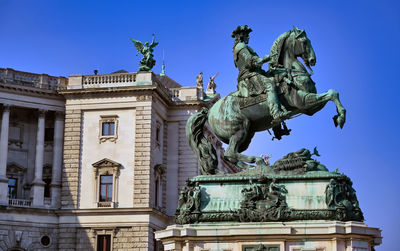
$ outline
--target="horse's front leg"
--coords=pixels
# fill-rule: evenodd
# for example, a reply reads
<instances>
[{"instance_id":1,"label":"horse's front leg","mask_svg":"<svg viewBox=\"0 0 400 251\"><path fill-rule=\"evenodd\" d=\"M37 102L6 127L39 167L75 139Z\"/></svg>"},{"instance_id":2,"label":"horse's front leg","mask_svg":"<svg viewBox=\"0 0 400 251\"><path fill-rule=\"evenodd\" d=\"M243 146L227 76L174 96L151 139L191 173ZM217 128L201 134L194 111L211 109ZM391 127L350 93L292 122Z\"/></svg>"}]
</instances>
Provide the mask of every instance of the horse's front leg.
<instances>
[{"instance_id":1,"label":"horse's front leg","mask_svg":"<svg viewBox=\"0 0 400 251\"><path fill-rule=\"evenodd\" d=\"M345 109L340 101L339 97L339 93L335 90L334 89L330 89L327 93L329 93L330 96L332 101L335 103L337 110L337 116L336 114L333 118L335 126L336 127L339 125L342 129L344 125L346 120L346 109Z\"/></svg>"},{"instance_id":2,"label":"horse's front leg","mask_svg":"<svg viewBox=\"0 0 400 251\"><path fill-rule=\"evenodd\" d=\"M300 100L303 100L302 104L299 104L299 107L302 112L308 115L312 115L322 109L328 101L332 101L336 104L337 114L333 118L335 126L340 126L342 129L346 120L346 110L340 101L338 91L331 89L326 92L321 94L307 93L302 91L298 91L298 95L303 98Z\"/></svg>"}]
</instances>

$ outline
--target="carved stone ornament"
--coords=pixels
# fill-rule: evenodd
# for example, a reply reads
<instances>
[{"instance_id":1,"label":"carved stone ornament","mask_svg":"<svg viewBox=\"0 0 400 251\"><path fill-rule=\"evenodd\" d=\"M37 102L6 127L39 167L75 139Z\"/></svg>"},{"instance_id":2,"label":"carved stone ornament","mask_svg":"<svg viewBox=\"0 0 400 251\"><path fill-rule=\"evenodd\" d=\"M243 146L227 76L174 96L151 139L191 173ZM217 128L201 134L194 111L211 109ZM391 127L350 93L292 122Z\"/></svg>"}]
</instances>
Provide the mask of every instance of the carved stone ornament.
<instances>
[{"instance_id":1,"label":"carved stone ornament","mask_svg":"<svg viewBox=\"0 0 400 251\"><path fill-rule=\"evenodd\" d=\"M95 176L99 175L99 171L101 170L103 172L108 172L108 174L110 174L118 176L120 167L121 167L121 164L111 160L105 158L101 160L92 164L93 168L94 167L93 171L94 169Z\"/></svg>"},{"instance_id":2,"label":"carved stone ornament","mask_svg":"<svg viewBox=\"0 0 400 251\"><path fill-rule=\"evenodd\" d=\"M199 218L201 211L200 213L201 192L200 188L199 183L194 183L187 179L186 186L181 191L178 200L178 207L175 214L176 223L180 224L184 224L188 222L197 222Z\"/></svg>"},{"instance_id":3,"label":"carved stone ornament","mask_svg":"<svg viewBox=\"0 0 400 251\"><path fill-rule=\"evenodd\" d=\"M150 101L152 100L152 96L150 95L140 95L142 96L137 96L137 101Z\"/></svg>"}]
</instances>

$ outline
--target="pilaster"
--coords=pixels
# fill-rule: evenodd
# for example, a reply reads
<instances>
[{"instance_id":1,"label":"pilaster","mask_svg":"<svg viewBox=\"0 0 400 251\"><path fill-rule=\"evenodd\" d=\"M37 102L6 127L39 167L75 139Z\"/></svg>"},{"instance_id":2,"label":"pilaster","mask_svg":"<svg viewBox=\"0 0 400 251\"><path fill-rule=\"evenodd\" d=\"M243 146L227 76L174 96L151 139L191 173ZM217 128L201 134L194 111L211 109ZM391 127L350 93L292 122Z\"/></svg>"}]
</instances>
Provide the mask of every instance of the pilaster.
<instances>
[{"instance_id":1,"label":"pilaster","mask_svg":"<svg viewBox=\"0 0 400 251\"><path fill-rule=\"evenodd\" d=\"M7 169L7 164L8 144L9 128L10 106L8 105L3 105L3 109L1 126L0 143L0 204L8 204L7 200L8 186L8 179L6 175Z\"/></svg>"},{"instance_id":2,"label":"pilaster","mask_svg":"<svg viewBox=\"0 0 400 251\"><path fill-rule=\"evenodd\" d=\"M61 199L61 206L63 209L72 208L77 208L78 202L78 189L80 152L81 142L80 143L81 135L81 125L82 115L80 109L69 109L69 107L66 107L65 121L64 146L63 156L64 164L62 168L62 176Z\"/></svg>"},{"instance_id":3,"label":"pilaster","mask_svg":"<svg viewBox=\"0 0 400 251\"><path fill-rule=\"evenodd\" d=\"M134 178L134 207L150 207L150 185L151 147L151 117L152 111L151 102L146 106L138 106L136 109L136 126L135 149L135 155Z\"/></svg>"}]
</instances>

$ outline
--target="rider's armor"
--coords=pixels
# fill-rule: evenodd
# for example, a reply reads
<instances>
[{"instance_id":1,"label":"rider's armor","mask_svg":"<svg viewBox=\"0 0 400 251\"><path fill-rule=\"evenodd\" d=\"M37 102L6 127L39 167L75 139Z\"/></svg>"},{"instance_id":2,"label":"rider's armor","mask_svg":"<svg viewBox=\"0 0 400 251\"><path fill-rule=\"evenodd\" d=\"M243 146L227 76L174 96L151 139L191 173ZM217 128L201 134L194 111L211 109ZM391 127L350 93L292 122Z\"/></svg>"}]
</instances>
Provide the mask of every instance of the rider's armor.
<instances>
[{"instance_id":1,"label":"rider's armor","mask_svg":"<svg viewBox=\"0 0 400 251\"><path fill-rule=\"evenodd\" d=\"M238 42L233 49L234 62L239 71L238 80L238 84L239 96L245 97L256 96L262 93L267 93L267 100L271 116L276 120L285 119L283 118L288 114L284 107L280 103L278 97L274 80L274 76L268 77L269 74L261 68L263 59L259 58L256 52L246 44L242 42Z\"/></svg>"}]
</instances>

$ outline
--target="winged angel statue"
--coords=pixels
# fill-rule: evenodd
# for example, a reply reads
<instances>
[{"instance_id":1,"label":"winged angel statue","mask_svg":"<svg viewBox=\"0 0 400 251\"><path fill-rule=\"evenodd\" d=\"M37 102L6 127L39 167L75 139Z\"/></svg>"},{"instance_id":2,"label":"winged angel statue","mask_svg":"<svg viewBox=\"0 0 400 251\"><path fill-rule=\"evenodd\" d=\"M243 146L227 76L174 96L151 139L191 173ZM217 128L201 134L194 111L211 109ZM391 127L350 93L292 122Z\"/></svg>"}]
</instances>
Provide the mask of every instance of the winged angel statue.
<instances>
[{"instance_id":1,"label":"winged angel statue","mask_svg":"<svg viewBox=\"0 0 400 251\"><path fill-rule=\"evenodd\" d=\"M159 44L158 42L155 42L155 36L153 33L153 38L151 43L150 45L148 41L143 44L142 42L130 38L131 40L134 44L138 52L137 55L140 53L144 56L140 62L139 72L146 72L151 70L154 66L156 62L153 58L153 48Z\"/></svg>"}]
</instances>

